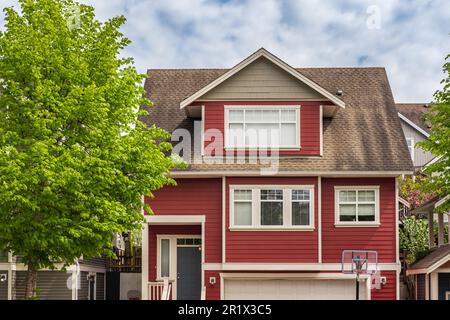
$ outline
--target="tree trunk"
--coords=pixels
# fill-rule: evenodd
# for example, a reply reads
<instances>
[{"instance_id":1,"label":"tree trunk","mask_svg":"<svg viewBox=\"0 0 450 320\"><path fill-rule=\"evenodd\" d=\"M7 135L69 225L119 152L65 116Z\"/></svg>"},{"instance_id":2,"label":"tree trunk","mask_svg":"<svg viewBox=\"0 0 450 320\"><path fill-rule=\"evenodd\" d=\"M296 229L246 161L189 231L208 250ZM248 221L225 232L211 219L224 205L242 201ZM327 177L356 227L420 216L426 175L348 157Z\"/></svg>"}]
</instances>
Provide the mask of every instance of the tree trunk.
<instances>
[{"instance_id":1,"label":"tree trunk","mask_svg":"<svg viewBox=\"0 0 450 320\"><path fill-rule=\"evenodd\" d=\"M26 279L25 298L26 299L30 299L34 298L36 293L37 279L37 271L33 265L32 263L28 263L27 275Z\"/></svg>"}]
</instances>

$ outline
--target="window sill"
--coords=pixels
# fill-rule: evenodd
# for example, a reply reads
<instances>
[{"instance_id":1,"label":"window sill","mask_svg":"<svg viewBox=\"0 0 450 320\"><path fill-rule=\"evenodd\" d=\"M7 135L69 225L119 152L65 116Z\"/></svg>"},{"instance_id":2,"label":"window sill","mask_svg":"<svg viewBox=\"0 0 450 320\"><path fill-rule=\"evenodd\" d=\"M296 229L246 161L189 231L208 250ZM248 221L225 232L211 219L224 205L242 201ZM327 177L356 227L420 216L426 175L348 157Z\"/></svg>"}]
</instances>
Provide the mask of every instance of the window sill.
<instances>
[{"instance_id":1,"label":"window sill","mask_svg":"<svg viewBox=\"0 0 450 320\"><path fill-rule=\"evenodd\" d=\"M314 231L315 229L314 227L306 226L304 227L229 227L229 231Z\"/></svg>"},{"instance_id":2,"label":"window sill","mask_svg":"<svg viewBox=\"0 0 450 320\"><path fill-rule=\"evenodd\" d=\"M335 227L371 227L375 228L380 226L382 224L378 223L335 223Z\"/></svg>"}]
</instances>

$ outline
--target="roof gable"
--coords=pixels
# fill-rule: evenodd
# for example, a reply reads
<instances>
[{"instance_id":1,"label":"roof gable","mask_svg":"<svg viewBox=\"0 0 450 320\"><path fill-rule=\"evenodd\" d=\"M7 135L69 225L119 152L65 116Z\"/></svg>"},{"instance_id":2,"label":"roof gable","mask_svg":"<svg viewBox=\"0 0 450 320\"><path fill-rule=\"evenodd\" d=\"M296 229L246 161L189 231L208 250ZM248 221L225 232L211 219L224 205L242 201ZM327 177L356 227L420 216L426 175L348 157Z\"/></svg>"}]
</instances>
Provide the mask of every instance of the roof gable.
<instances>
[{"instance_id":1,"label":"roof gable","mask_svg":"<svg viewBox=\"0 0 450 320\"><path fill-rule=\"evenodd\" d=\"M322 96L341 108L345 108L345 103L340 99L316 83L305 76L297 70L293 68L263 48L262 48L238 64L210 83L182 101L181 101L180 106L182 109L188 106L193 102L209 93L214 89L244 69L254 64L258 59L263 58L270 62L289 75L294 79L298 80L312 91L308 93L315 92L318 97Z\"/></svg>"}]
</instances>

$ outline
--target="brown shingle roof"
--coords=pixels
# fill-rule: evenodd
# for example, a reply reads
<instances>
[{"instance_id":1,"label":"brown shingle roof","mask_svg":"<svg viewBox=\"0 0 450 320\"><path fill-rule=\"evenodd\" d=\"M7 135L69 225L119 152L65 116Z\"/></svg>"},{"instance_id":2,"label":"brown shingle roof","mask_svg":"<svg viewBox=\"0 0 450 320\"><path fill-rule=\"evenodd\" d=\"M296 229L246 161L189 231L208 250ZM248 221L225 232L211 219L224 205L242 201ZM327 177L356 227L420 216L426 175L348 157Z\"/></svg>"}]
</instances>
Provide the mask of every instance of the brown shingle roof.
<instances>
[{"instance_id":1,"label":"brown shingle roof","mask_svg":"<svg viewBox=\"0 0 450 320\"><path fill-rule=\"evenodd\" d=\"M399 112L415 124L427 132L431 129L425 123L424 115L429 111L429 105L424 103L397 103L396 106L398 112Z\"/></svg>"},{"instance_id":2,"label":"brown shingle roof","mask_svg":"<svg viewBox=\"0 0 450 320\"><path fill-rule=\"evenodd\" d=\"M299 68L298 71L330 92L335 92L339 89L343 90L342 100L346 103L346 108L339 111L334 118L324 120L324 154L322 158L280 158L280 171L327 171L412 171L412 164L397 114L390 86L384 68ZM170 132L179 127L193 129L193 120L186 117L184 110L180 110L180 102L220 76L229 69L154 69L148 71L148 78L145 83L145 88L148 93L148 98L153 101L155 107L149 108L149 116L140 119L147 124L155 124ZM252 164L192 164L189 170L194 171L224 170L241 171L255 170L268 165Z\"/></svg>"},{"instance_id":3,"label":"brown shingle roof","mask_svg":"<svg viewBox=\"0 0 450 320\"><path fill-rule=\"evenodd\" d=\"M437 248L433 249L433 251L429 254L409 267L409 269L415 270L420 269L427 269L432 266L446 257L450 255L450 245L447 244Z\"/></svg>"}]
</instances>

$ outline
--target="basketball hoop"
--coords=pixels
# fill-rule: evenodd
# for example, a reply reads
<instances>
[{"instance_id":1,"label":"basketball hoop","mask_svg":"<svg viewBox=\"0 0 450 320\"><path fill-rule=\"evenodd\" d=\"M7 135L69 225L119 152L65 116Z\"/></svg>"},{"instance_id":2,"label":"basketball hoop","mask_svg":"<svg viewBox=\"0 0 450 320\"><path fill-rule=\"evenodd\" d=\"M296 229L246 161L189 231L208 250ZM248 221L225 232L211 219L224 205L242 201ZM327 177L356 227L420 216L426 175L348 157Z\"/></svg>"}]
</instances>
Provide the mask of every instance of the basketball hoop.
<instances>
[{"instance_id":1,"label":"basketball hoop","mask_svg":"<svg viewBox=\"0 0 450 320\"><path fill-rule=\"evenodd\" d=\"M376 251L364 250L344 250L342 253L341 271L345 274L356 274L356 300L359 300L359 280L361 274L367 274L371 276L370 279L371 282L370 287L381 288L380 279L380 274L378 268L378 256ZM377 284L372 284L374 280Z\"/></svg>"}]
</instances>

